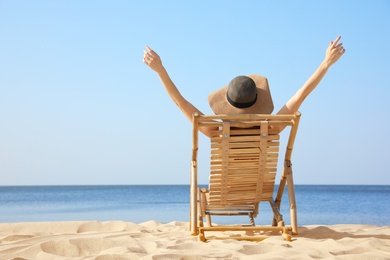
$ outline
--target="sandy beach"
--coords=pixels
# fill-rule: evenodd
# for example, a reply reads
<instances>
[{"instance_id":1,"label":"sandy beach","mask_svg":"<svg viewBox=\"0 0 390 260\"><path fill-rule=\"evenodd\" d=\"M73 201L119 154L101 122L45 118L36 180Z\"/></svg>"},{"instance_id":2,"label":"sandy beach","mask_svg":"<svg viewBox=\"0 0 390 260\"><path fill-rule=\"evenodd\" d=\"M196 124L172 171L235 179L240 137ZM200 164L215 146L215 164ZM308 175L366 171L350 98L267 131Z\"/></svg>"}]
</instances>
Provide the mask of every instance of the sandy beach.
<instances>
[{"instance_id":1,"label":"sandy beach","mask_svg":"<svg viewBox=\"0 0 390 260\"><path fill-rule=\"evenodd\" d=\"M188 230L188 222L174 222L163 224L153 221L137 224L129 222L115 221L104 222L88 221L77 221L73 222L32 222L4 224L0 224L0 259L145 259L390 259L390 226L381 227L366 225L339 225L321 226L313 225L300 227L298 236L294 237L292 242L288 242L278 235L273 235L260 242L240 241L232 239L207 241L206 243L198 242L197 237L191 236ZM226 236L233 236L237 234L227 233Z\"/></svg>"}]
</instances>

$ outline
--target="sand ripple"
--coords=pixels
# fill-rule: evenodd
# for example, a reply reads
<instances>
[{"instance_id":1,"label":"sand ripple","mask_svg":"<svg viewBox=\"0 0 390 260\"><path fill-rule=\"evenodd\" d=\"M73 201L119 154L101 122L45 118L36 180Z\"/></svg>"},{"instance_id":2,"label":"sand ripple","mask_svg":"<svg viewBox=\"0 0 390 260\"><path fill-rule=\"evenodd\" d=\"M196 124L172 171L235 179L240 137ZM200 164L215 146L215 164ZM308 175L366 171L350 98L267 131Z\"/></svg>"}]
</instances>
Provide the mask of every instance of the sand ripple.
<instances>
[{"instance_id":1,"label":"sand ripple","mask_svg":"<svg viewBox=\"0 0 390 260\"><path fill-rule=\"evenodd\" d=\"M361 225L306 226L300 228L300 234L291 242L284 241L281 236L271 236L261 242L239 241L233 239L221 240L215 240L204 243L198 242L196 237L192 237L188 230L188 223L180 222L174 222L163 224L154 221L150 221L138 224L128 222L116 221L102 222L91 221L87 222L64 222L0 224L0 259L85 259L108 260L149 259L170 259L193 260L200 259L380 259L390 259L390 227L381 227ZM227 236L234 236L234 234L227 234Z\"/></svg>"}]
</instances>

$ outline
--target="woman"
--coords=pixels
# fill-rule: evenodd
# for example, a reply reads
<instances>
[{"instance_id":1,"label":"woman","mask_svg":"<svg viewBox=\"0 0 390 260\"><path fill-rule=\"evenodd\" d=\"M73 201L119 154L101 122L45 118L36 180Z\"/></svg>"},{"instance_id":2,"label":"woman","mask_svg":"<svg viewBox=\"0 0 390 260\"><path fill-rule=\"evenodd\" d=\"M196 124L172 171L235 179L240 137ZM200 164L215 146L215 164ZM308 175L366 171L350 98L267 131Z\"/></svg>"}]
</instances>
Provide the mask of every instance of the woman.
<instances>
[{"instance_id":1,"label":"woman","mask_svg":"<svg viewBox=\"0 0 390 260\"><path fill-rule=\"evenodd\" d=\"M246 76L239 76L233 79L228 86L221 89L209 95L209 103L213 111L217 114L225 114L264 113L271 114L273 109L273 104L266 78L258 75L250 75ZM341 36L338 36L335 41L331 41L326 51L325 58L317 69L305 83L287 102L279 111L277 114L289 114L296 113L305 99L316 87L329 69L345 52L342 43L339 43ZM166 71L158 54L147 46L145 48L143 62L156 72L168 94L191 122L193 113L203 114L193 105L186 100L180 93ZM201 132L210 137L210 128L200 128Z\"/></svg>"}]
</instances>

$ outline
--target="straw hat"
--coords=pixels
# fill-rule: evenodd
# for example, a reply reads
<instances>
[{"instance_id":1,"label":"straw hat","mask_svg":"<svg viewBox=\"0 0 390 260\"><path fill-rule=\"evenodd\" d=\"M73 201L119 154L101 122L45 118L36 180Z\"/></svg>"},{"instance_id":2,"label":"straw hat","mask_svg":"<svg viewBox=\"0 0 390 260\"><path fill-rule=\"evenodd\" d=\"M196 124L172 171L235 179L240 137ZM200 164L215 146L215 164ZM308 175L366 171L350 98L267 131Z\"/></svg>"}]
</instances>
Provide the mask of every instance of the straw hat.
<instances>
[{"instance_id":1,"label":"straw hat","mask_svg":"<svg viewBox=\"0 0 390 260\"><path fill-rule=\"evenodd\" d=\"M215 114L271 114L274 108L272 99L267 80L265 77L257 75L250 75L246 76L239 76L235 78L226 86L210 94L208 98L209 105Z\"/></svg>"}]
</instances>

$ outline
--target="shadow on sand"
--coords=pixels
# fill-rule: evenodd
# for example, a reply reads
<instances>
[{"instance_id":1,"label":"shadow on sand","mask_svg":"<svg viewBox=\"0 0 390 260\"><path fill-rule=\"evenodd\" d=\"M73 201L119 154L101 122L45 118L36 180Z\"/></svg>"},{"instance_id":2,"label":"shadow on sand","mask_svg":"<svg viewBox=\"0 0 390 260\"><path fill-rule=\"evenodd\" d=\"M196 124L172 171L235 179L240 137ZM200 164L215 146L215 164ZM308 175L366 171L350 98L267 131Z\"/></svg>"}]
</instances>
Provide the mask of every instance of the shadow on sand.
<instances>
[{"instance_id":1,"label":"shadow on sand","mask_svg":"<svg viewBox=\"0 0 390 260\"><path fill-rule=\"evenodd\" d=\"M299 227L299 232L298 237L303 237L313 239L332 239L337 240L345 238L371 238L386 239L390 239L390 235L379 234L375 234L359 235L348 232L344 232L336 231L328 227L324 226L317 226L319 227L311 228L303 227Z\"/></svg>"}]
</instances>

